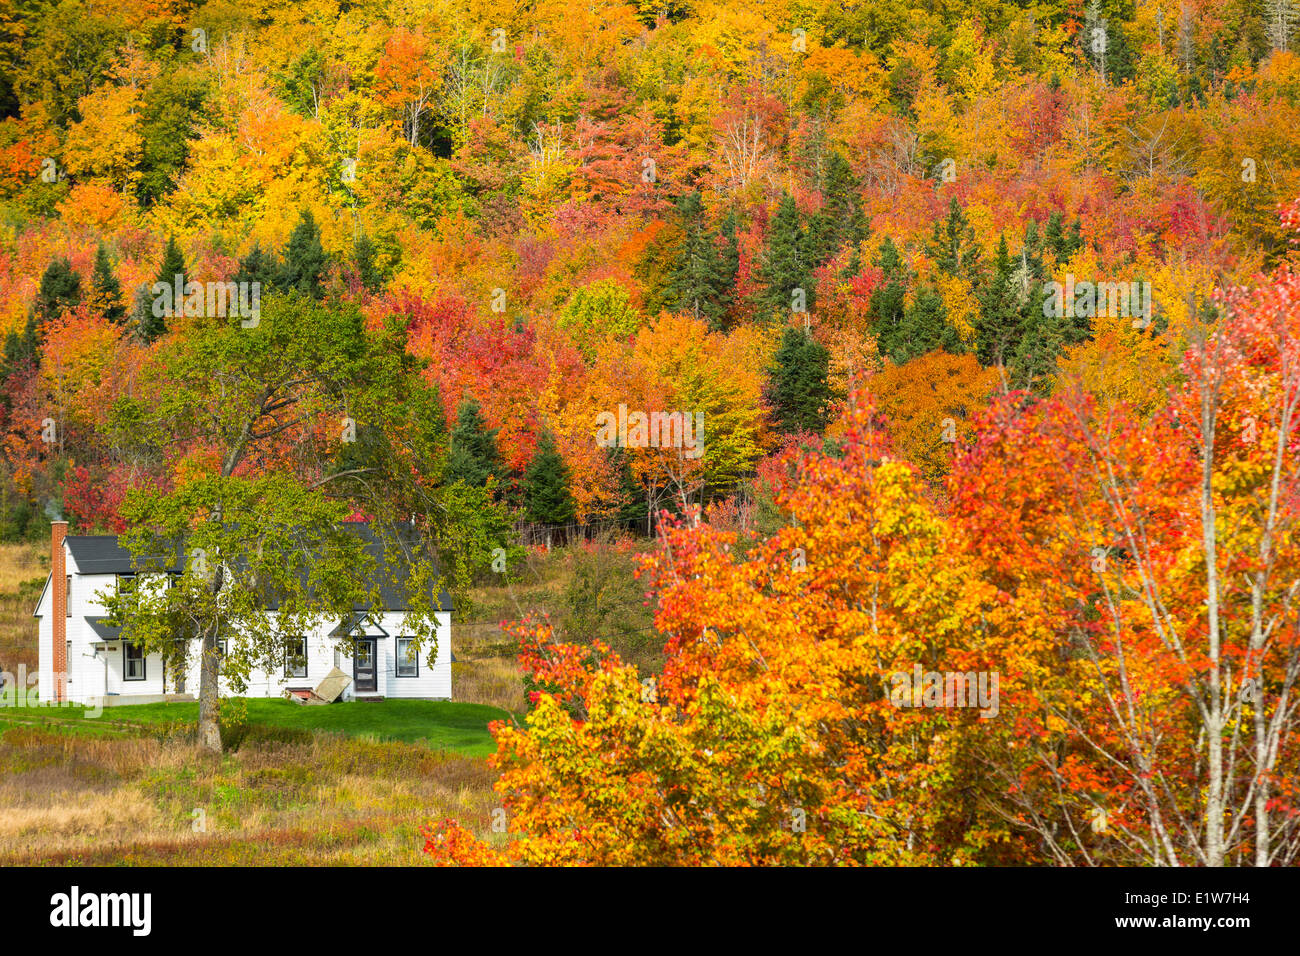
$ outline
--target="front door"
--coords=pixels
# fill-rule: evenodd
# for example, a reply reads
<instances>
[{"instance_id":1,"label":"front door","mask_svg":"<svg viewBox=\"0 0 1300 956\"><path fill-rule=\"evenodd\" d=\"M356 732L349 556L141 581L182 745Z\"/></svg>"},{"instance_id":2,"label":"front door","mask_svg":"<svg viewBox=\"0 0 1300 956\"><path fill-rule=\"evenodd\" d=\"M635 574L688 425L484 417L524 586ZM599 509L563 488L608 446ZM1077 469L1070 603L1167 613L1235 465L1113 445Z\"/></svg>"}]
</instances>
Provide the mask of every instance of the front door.
<instances>
[{"instance_id":1,"label":"front door","mask_svg":"<svg viewBox=\"0 0 1300 956\"><path fill-rule=\"evenodd\" d=\"M377 638L358 638L355 642L353 679L355 691L359 693L373 693L377 691L377 675L376 668Z\"/></svg>"}]
</instances>

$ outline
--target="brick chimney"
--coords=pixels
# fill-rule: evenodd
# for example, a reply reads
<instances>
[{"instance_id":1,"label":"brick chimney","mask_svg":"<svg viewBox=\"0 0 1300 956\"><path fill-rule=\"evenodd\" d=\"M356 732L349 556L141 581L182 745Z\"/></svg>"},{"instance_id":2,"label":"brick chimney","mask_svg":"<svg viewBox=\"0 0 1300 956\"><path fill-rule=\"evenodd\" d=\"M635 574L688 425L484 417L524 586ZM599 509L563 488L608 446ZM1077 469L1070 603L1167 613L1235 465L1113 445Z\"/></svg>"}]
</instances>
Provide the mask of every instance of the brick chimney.
<instances>
[{"instance_id":1,"label":"brick chimney","mask_svg":"<svg viewBox=\"0 0 1300 956\"><path fill-rule=\"evenodd\" d=\"M68 526L67 521L57 520L51 523L51 555L53 635L52 657L55 701L61 703L66 700L67 693L66 684L68 667L67 654L67 581L66 558L64 543ZM42 687L42 698L46 697Z\"/></svg>"}]
</instances>

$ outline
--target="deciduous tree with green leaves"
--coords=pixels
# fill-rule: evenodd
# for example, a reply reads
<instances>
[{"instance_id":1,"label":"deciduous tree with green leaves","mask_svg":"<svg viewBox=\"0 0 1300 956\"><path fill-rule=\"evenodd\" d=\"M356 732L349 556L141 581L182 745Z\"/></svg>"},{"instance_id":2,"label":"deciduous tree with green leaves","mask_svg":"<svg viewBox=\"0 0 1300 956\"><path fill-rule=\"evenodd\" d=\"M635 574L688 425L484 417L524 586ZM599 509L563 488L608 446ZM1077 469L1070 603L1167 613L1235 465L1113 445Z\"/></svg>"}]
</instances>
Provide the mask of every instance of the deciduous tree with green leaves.
<instances>
[{"instance_id":1,"label":"deciduous tree with green leaves","mask_svg":"<svg viewBox=\"0 0 1300 956\"><path fill-rule=\"evenodd\" d=\"M352 307L323 306L295 294L266 299L258 326L245 329L238 319L207 317L166 345L142 376L140 397L119 402L113 414L131 419L159 459L177 461L168 490L133 491L121 510L130 530L122 539L141 574L180 570L178 588L136 587L109 598L110 612L124 625L124 637L177 660L197 638L200 646L199 739L205 749L219 752L218 675L223 672L237 685L255 667L274 666L310 622L345 619L355 610L379 609L376 559L344 521L362 514L407 597L409 631L425 649L435 640L438 596L445 584L457 591L504 541L504 522L485 501L470 508L444 485L445 439L429 425L428 406L437 394L424 383L420 362L404 351L405 330L395 318L370 330ZM218 639L230 642L225 658L218 653ZM354 448L361 433L370 435L364 449Z\"/></svg>"},{"instance_id":2,"label":"deciduous tree with green leaves","mask_svg":"<svg viewBox=\"0 0 1300 956\"><path fill-rule=\"evenodd\" d=\"M616 281L600 280L575 291L558 318L557 325L571 335L576 345L590 361L600 342L613 337L627 338L636 332L641 323L641 316L633 305L628 290Z\"/></svg>"}]
</instances>

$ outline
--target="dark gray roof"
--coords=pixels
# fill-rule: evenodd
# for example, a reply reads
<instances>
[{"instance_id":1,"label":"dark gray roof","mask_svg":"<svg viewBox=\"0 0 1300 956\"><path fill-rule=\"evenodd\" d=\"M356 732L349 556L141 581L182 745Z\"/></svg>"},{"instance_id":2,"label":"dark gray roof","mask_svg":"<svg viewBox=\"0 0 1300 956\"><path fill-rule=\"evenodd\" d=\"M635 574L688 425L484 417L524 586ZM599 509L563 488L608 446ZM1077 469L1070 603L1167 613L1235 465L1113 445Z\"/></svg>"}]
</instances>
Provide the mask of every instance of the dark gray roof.
<instances>
[{"instance_id":1,"label":"dark gray roof","mask_svg":"<svg viewBox=\"0 0 1300 956\"><path fill-rule=\"evenodd\" d=\"M368 522L347 522L343 527L366 540L366 552L374 560L379 580L382 607L387 610L408 610L408 605L402 565L393 568L385 552L384 541L374 533ZM438 595L439 609L446 611L454 610L451 595L443 588ZM408 532L398 535L399 544L418 546L418 538Z\"/></svg>"},{"instance_id":2,"label":"dark gray roof","mask_svg":"<svg viewBox=\"0 0 1300 956\"><path fill-rule=\"evenodd\" d=\"M117 537L110 535L87 535L65 537L80 574L135 574L129 551L119 545ZM381 601L385 610L407 610L407 598L400 561L396 573L386 558L383 540L377 536L367 522L348 522L343 527L365 539L367 554L374 559L379 579ZM176 557L166 564L166 571L173 573L183 573L183 547L177 549ZM442 610L453 611L452 597L444 588L439 595L439 605ZM414 539L408 534L404 536L406 543L414 543Z\"/></svg>"},{"instance_id":3,"label":"dark gray roof","mask_svg":"<svg viewBox=\"0 0 1300 956\"><path fill-rule=\"evenodd\" d=\"M128 574L133 572L130 552L119 545L117 537L112 535L86 535L84 536L67 536L65 540L80 572L90 574ZM166 567L168 571L179 573L184 569L181 558L178 554L176 559Z\"/></svg>"}]
</instances>

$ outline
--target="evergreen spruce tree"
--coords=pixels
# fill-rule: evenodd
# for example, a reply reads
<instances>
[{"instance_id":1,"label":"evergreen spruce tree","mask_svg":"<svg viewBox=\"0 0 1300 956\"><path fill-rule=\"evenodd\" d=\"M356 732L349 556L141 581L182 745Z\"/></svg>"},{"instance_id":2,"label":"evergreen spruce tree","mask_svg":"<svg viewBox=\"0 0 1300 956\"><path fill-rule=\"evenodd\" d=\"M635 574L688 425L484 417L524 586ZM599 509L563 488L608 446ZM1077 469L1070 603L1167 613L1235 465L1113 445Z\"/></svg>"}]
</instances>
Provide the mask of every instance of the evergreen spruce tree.
<instances>
[{"instance_id":1,"label":"evergreen spruce tree","mask_svg":"<svg viewBox=\"0 0 1300 956\"><path fill-rule=\"evenodd\" d=\"M881 281L871 294L869 305L872 332L876 337L881 353L887 355L900 334L905 316L905 298L909 281L909 277L898 250L890 237L885 236L875 262L883 274Z\"/></svg>"},{"instance_id":2,"label":"evergreen spruce tree","mask_svg":"<svg viewBox=\"0 0 1300 956\"><path fill-rule=\"evenodd\" d=\"M684 236L681 251L668 276L666 298L670 309L691 313L708 321L711 328L717 329L730 300L730 292L735 280L734 267L728 275L727 253L719 248L718 233L710 229L705 219L698 191L682 196L678 204L677 217ZM735 242L733 218L731 244Z\"/></svg>"},{"instance_id":3,"label":"evergreen spruce tree","mask_svg":"<svg viewBox=\"0 0 1300 956\"><path fill-rule=\"evenodd\" d=\"M1065 319L1048 314L1040 307L1027 309L1021 336L1011 366L1013 388L1024 388L1044 393L1050 388L1051 376L1055 373L1057 357L1066 341Z\"/></svg>"},{"instance_id":4,"label":"evergreen spruce tree","mask_svg":"<svg viewBox=\"0 0 1300 956\"><path fill-rule=\"evenodd\" d=\"M125 323L127 311L122 299L122 291L120 283L109 260L106 248L102 242L98 245L91 283L92 299L105 317L116 324Z\"/></svg>"},{"instance_id":5,"label":"evergreen spruce tree","mask_svg":"<svg viewBox=\"0 0 1300 956\"><path fill-rule=\"evenodd\" d=\"M1080 310L1076 309L1073 315L1067 315L1060 320L1060 330L1063 345L1074 345L1088 340L1092 337L1094 328L1094 319L1093 315L1081 314Z\"/></svg>"},{"instance_id":6,"label":"evergreen spruce tree","mask_svg":"<svg viewBox=\"0 0 1300 956\"><path fill-rule=\"evenodd\" d=\"M63 256L51 260L41 277L35 303L35 311L38 327L45 322L57 317L65 310L74 307L80 303L82 298L81 281L79 275L71 268L70 261Z\"/></svg>"},{"instance_id":7,"label":"evergreen spruce tree","mask_svg":"<svg viewBox=\"0 0 1300 956\"><path fill-rule=\"evenodd\" d=\"M425 414L421 416L424 434L429 441L440 447L446 448L449 443L449 434L447 418L439 387L436 381L430 384L428 405Z\"/></svg>"},{"instance_id":8,"label":"evergreen spruce tree","mask_svg":"<svg viewBox=\"0 0 1300 956\"><path fill-rule=\"evenodd\" d=\"M1021 256L1023 270L1029 281L1044 279L1042 254L1043 250L1043 240L1039 233L1037 220L1029 219L1025 226L1024 240Z\"/></svg>"},{"instance_id":9,"label":"evergreen spruce tree","mask_svg":"<svg viewBox=\"0 0 1300 956\"><path fill-rule=\"evenodd\" d=\"M1053 251L1058 263L1063 263L1070 259L1083 245L1081 234L1081 222L1077 217L1071 225L1066 226L1059 210L1050 215L1044 231L1044 241L1047 248Z\"/></svg>"},{"instance_id":10,"label":"evergreen spruce tree","mask_svg":"<svg viewBox=\"0 0 1300 956\"><path fill-rule=\"evenodd\" d=\"M570 471L556 448L553 435L547 430L540 435L535 455L525 471L523 485L525 511L529 519L535 522L555 525L564 524L572 520L575 514L575 504L569 489Z\"/></svg>"},{"instance_id":11,"label":"evergreen spruce tree","mask_svg":"<svg viewBox=\"0 0 1300 956\"><path fill-rule=\"evenodd\" d=\"M813 307L812 269L807 252L805 236L800 224L797 208L793 197L787 193L783 196L771 226L763 275L765 287L764 303L772 313L787 314L791 311L794 289L803 289L806 307L810 312Z\"/></svg>"},{"instance_id":12,"label":"evergreen spruce tree","mask_svg":"<svg viewBox=\"0 0 1300 956\"><path fill-rule=\"evenodd\" d=\"M176 284L177 276L181 276L179 282L182 289L188 280L187 269L182 252L173 235L169 238L164 248L163 255L156 281L172 286Z\"/></svg>"},{"instance_id":13,"label":"evergreen spruce tree","mask_svg":"<svg viewBox=\"0 0 1300 956\"><path fill-rule=\"evenodd\" d=\"M806 252L809 270L821 265L824 261L832 256L838 247L834 222L826 210L821 209L809 218L803 238L803 246Z\"/></svg>"},{"instance_id":14,"label":"evergreen spruce tree","mask_svg":"<svg viewBox=\"0 0 1300 956\"><path fill-rule=\"evenodd\" d=\"M620 504L615 518L626 527L646 528L649 514L645 488L638 482L632 472L627 450L621 446L616 445L606 449L606 453L619 479L619 491Z\"/></svg>"},{"instance_id":15,"label":"evergreen spruce tree","mask_svg":"<svg viewBox=\"0 0 1300 956\"><path fill-rule=\"evenodd\" d=\"M1022 329L1022 291L1017 266L1023 265L1010 257L1004 235L1000 240L992 265L991 275L978 291L979 311L975 321L976 355L984 366L1005 366L1015 355Z\"/></svg>"},{"instance_id":16,"label":"evergreen spruce tree","mask_svg":"<svg viewBox=\"0 0 1300 956\"><path fill-rule=\"evenodd\" d=\"M1067 247L1069 256L1073 256L1078 251L1083 248L1084 242L1081 236L1081 219L1076 217L1073 223L1070 224L1066 237Z\"/></svg>"},{"instance_id":17,"label":"evergreen spruce tree","mask_svg":"<svg viewBox=\"0 0 1300 956\"><path fill-rule=\"evenodd\" d=\"M784 332L771 369L773 410L779 429L784 432L823 431L828 421L831 396L828 383L829 351L800 329L787 328Z\"/></svg>"},{"instance_id":18,"label":"evergreen spruce tree","mask_svg":"<svg viewBox=\"0 0 1300 956\"><path fill-rule=\"evenodd\" d=\"M457 420L451 434L451 450L448 462L447 477L451 483L461 479L471 486L484 487L490 475L502 478L504 473L496 445L497 429L488 429L478 402L471 398L465 398L458 409Z\"/></svg>"},{"instance_id":19,"label":"evergreen spruce tree","mask_svg":"<svg viewBox=\"0 0 1300 956\"><path fill-rule=\"evenodd\" d=\"M164 333L168 326L168 315L155 315L154 302L151 288L144 288L138 293L134 313L140 338L147 343L152 342ZM178 283L182 291L188 280L187 270L183 255L174 237L168 237L155 283L163 283L174 289ZM184 298L173 303L173 310L178 313L184 308Z\"/></svg>"},{"instance_id":20,"label":"evergreen spruce tree","mask_svg":"<svg viewBox=\"0 0 1300 956\"><path fill-rule=\"evenodd\" d=\"M9 375L21 365L29 361L37 361L36 321L34 315L29 315L22 330L11 331L5 338L4 349L4 375Z\"/></svg>"},{"instance_id":21,"label":"evergreen spruce tree","mask_svg":"<svg viewBox=\"0 0 1300 956\"><path fill-rule=\"evenodd\" d=\"M320 230L309 210L304 210L290 237L285 253L284 265L281 273L280 284L286 290L293 289L310 298L319 299L323 297L322 279L327 265L327 259L320 240Z\"/></svg>"},{"instance_id":22,"label":"evergreen spruce tree","mask_svg":"<svg viewBox=\"0 0 1300 956\"><path fill-rule=\"evenodd\" d=\"M156 320L151 314L154 297L151 293L149 285L141 285L136 289L129 317L129 327L133 329L141 341L150 342L154 332L153 325ZM164 327L159 323L159 330Z\"/></svg>"},{"instance_id":23,"label":"evergreen spruce tree","mask_svg":"<svg viewBox=\"0 0 1300 956\"><path fill-rule=\"evenodd\" d=\"M1107 36L1106 69L1108 81L1118 85L1136 78L1136 55L1123 29L1117 23L1108 23Z\"/></svg>"},{"instance_id":24,"label":"evergreen spruce tree","mask_svg":"<svg viewBox=\"0 0 1300 956\"><path fill-rule=\"evenodd\" d=\"M839 275L841 279L848 280L858 275L861 270L861 259L860 250L855 243L846 265Z\"/></svg>"},{"instance_id":25,"label":"evergreen spruce tree","mask_svg":"<svg viewBox=\"0 0 1300 956\"><path fill-rule=\"evenodd\" d=\"M837 152L832 152L827 162L823 192L823 206L809 223L807 244L813 265L821 265L835 256L845 243L853 245L853 256L857 256L857 244L869 236L869 229L861 207L857 181L847 160Z\"/></svg>"},{"instance_id":26,"label":"evergreen spruce tree","mask_svg":"<svg viewBox=\"0 0 1300 956\"><path fill-rule=\"evenodd\" d=\"M1045 247L1054 253L1059 263L1069 256L1062 257L1061 251L1063 239L1062 217L1060 211L1052 211L1045 225L1043 238Z\"/></svg>"},{"instance_id":27,"label":"evergreen spruce tree","mask_svg":"<svg viewBox=\"0 0 1300 956\"><path fill-rule=\"evenodd\" d=\"M965 349L956 331L946 320L946 312L942 297L932 286L924 285L918 288L911 306L906 309L903 320L896 333L889 341L880 341L882 348L897 365L937 349L942 349L951 354L961 354Z\"/></svg>"},{"instance_id":28,"label":"evergreen spruce tree","mask_svg":"<svg viewBox=\"0 0 1300 956\"><path fill-rule=\"evenodd\" d=\"M980 249L975 240L975 232L954 196L950 201L948 216L942 223L936 222L933 227L931 239L926 251L941 271L951 276L964 276L973 280L978 276L980 265Z\"/></svg>"},{"instance_id":29,"label":"evergreen spruce tree","mask_svg":"<svg viewBox=\"0 0 1300 956\"><path fill-rule=\"evenodd\" d=\"M1081 222L1077 217L1073 223L1066 224L1060 212L1053 212L1049 217L1044 232L1044 244L1054 252L1058 266L1073 257L1083 246L1081 235ZM1093 317L1075 311L1073 315L1059 316L1052 325L1052 331L1048 338L1059 334L1062 344L1077 344L1091 337L1093 330ZM1096 281L1096 277L1077 277L1078 280ZM1058 281L1065 281L1065 275L1057 275Z\"/></svg>"},{"instance_id":30,"label":"evergreen spruce tree","mask_svg":"<svg viewBox=\"0 0 1300 956\"><path fill-rule=\"evenodd\" d=\"M239 267L232 280L238 283L259 283L260 294L264 296L275 287L279 279L282 267L274 255L262 249L259 243L255 242L249 253L240 260Z\"/></svg>"},{"instance_id":31,"label":"evergreen spruce tree","mask_svg":"<svg viewBox=\"0 0 1300 956\"><path fill-rule=\"evenodd\" d=\"M369 236L363 233L357 239L354 245L353 263L363 290L371 293L378 292L383 286L384 278L377 264L377 251L374 243Z\"/></svg>"}]
</instances>

